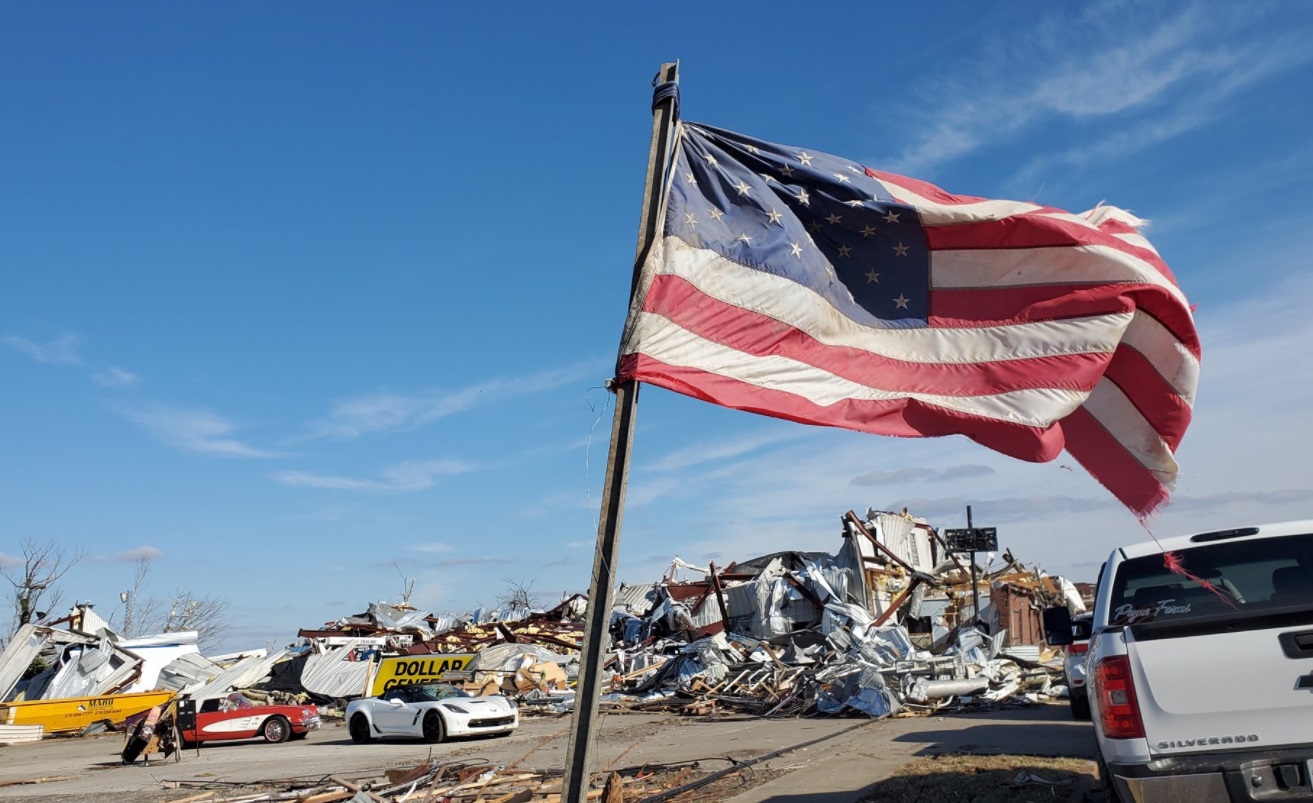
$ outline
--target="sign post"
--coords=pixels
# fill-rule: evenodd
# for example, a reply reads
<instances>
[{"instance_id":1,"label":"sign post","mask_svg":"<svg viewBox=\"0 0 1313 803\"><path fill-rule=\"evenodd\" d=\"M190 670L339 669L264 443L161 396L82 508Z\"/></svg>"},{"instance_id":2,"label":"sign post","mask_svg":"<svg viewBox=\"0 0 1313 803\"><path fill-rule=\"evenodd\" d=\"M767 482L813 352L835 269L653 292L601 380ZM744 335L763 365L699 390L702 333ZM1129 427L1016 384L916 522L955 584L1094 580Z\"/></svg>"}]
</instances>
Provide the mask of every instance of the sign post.
<instances>
[{"instance_id":1,"label":"sign post","mask_svg":"<svg viewBox=\"0 0 1313 803\"><path fill-rule=\"evenodd\" d=\"M973 602L973 619L977 625L980 621L980 613L976 556L976 552L998 552L997 529L993 527L983 528L974 528L972 521L971 507L967 505L967 529L946 529L944 533L950 553L970 553Z\"/></svg>"}]
</instances>

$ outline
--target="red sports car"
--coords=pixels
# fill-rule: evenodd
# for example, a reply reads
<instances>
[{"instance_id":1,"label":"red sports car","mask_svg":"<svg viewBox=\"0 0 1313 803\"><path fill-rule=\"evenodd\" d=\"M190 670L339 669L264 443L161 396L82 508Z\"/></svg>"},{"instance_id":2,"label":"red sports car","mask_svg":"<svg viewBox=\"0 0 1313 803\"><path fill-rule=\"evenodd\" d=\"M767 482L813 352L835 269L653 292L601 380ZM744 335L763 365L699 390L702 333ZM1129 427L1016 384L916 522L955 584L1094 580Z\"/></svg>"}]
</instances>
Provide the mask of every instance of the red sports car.
<instances>
[{"instance_id":1,"label":"red sports car","mask_svg":"<svg viewBox=\"0 0 1313 803\"><path fill-rule=\"evenodd\" d=\"M178 714L178 729L184 747L200 742L257 738L273 743L302 738L321 727L321 721L315 705L258 705L239 693L233 693L224 698L202 701L193 715L186 703L180 704Z\"/></svg>"}]
</instances>

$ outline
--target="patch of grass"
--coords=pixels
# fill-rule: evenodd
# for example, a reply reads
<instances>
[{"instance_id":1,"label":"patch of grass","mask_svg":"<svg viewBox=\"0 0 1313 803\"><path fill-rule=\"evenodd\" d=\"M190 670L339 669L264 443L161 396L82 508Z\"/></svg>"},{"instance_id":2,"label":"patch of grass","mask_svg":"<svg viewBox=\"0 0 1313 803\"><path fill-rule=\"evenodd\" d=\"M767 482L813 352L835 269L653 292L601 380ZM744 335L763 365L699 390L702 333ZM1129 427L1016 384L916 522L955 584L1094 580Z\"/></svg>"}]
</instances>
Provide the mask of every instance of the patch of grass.
<instances>
[{"instance_id":1,"label":"patch of grass","mask_svg":"<svg viewBox=\"0 0 1313 803\"><path fill-rule=\"evenodd\" d=\"M883 803L897 801L922 800L938 803L1071 803L1084 800L1095 785L1097 774L1096 763L1087 760L1014 755L979 755L941 754L918 759L905 766L892 776L872 787L862 798L862 803Z\"/></svg>"}]
</instances>

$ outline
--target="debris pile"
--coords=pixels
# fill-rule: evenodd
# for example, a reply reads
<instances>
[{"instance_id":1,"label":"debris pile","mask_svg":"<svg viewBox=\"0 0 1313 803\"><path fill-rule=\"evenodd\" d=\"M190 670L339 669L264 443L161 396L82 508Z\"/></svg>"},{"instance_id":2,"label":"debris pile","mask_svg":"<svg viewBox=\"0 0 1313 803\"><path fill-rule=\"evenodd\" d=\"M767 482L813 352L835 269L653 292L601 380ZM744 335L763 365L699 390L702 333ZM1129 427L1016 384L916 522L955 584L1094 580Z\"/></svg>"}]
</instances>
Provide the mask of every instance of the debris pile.
<instances>
[{"instance_id":1,"label":"debris pile","mask_svg":"<svg viewBox=\"0 0 1313 803\"><path fill-rule=\"evenodd\" d=\"M692 715L727 709L764 716L858 712L872 716L1063 696L1061 654L1043 648L1038 612L1050 605L1082 605L1072 584L1021 564L1005 552L1001 567L980 579L981 611L975 615L970 571L925 521L899 513L869 511L865 522L850 511L844 518L843 544L836 554L784 552L721 568L699 568L676 558L664 579L652 585L620 588L612 616L611 693L602 699L613 710L673 708ZM679 570L698 572L705 577L690 581L676 580Z\"/></svg>"},{"instance_id":2,"label":"debris pile","mask_svg":"<svg viewBox=\"0 0 1313 803\"><path fill-rule=\"evenodd\" d=\"M877 717L1063 696L1061 655L1044 647L1039 613L1052 604L1083 610L1082 595L1071 583L1016 560L1009 551L975 562L952 551L926 519L870 509L864 518L850 511L842 517L841 545L835 553L785 551L722 566L696 566L676 557L660 581L616 589L604 668L610 681L601 704L611 711L666 709L697 716L727 709L762 716L858 713ZM441 616L409 606L372 603L365 610L298 633L300 643L270 654L263 650L205 658L198 653L195 633L176 633L131 640L118 637L88 604L56 623L24 626L0 656L0 714L0 724L54 722L35 715L37 701L109 696L115 710L59 719L65 729L121 720L177 695L202 702L240 691L257 702L318 704L327 717L351 699L378 693L386 684L449 681L475 694L502 693L520 700L523 713L563 714L572 707L588 597L576 593L549 610L485 610ZM47 668L20 683L42 661Z\"/></svg>"},{"instance_id":3,"label":"debris pile","mask_svg":"<svg viewBox=\"0 0 1313 803\"><path fill-rule=\"evenodd\" d=\"M563 782L561 773L518 768L518 762L499 767L477 762L423 763L412 767L333 775L323 780L288 779L262 782L267 791L222 798L223 803L262 803L266 801L314 801L318 803L384 803L407 800L480 801L502 803L561 803ZM655 803L748 771L755 761L726 760L730 767L708 773L704 761L628 767L600 773L585 798L604 801L641 800ZM215 789L213 781L174 781L175 788Z\"/></svg>"}]
</instances>

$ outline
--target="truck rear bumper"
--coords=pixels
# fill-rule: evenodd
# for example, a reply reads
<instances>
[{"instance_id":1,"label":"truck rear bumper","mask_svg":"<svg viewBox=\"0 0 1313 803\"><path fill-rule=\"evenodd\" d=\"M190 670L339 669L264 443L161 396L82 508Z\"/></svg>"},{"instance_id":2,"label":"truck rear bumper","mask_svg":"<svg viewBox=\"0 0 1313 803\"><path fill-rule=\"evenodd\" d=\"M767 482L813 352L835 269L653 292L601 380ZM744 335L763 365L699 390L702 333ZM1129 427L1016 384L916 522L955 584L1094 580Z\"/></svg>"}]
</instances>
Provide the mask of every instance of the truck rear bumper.
<instances>
[{"instance_id":1,"label":"truck rear bumper","mask_svg":"<svg viewBox=\"0 0 1313 803\"><path fill-rule=\"evenodd\" d=\"M1108 764L1109 779L1121 800L1130 803L1257 803L1261 801L1300 803L1313 802L1313 784L1309 781L1313 766L1313 745L1277 750L1198 754L1165 758L1139 764Z\"/></svg>"}]
</instances>

